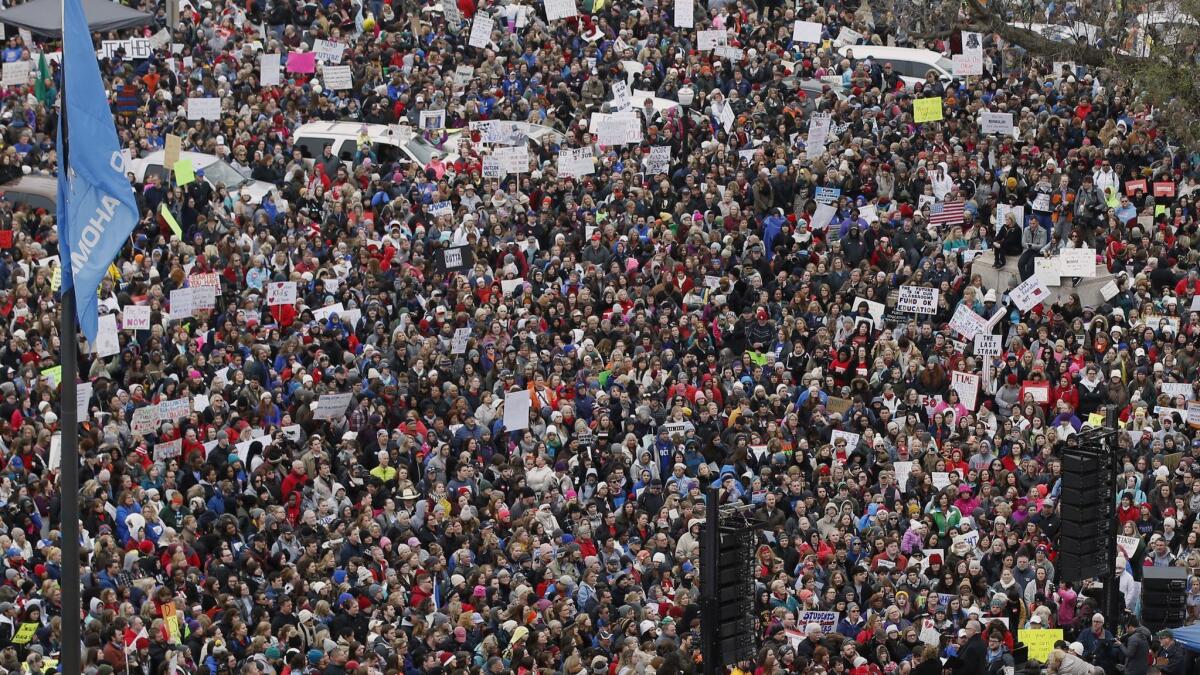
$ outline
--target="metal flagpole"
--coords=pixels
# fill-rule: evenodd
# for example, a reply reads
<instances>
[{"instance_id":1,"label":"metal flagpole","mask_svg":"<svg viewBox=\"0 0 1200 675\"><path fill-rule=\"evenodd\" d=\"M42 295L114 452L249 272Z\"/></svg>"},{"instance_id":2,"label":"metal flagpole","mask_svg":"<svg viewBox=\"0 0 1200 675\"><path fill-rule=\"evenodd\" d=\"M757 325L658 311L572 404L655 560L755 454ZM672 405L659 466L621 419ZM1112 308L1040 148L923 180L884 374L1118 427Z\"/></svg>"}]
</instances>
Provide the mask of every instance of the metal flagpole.
<instances>
[{"instance_id":1,"label":"metal flagpole","mask_svg":"<svg viewBox=\"0 0 1200 675\"><path fill-rule=\"evenodd\" d=\"M62 313L60 319L60 362L61 366L60 417L62 424L60 487L60 508L62 539L62 638L60 658L61 673L81 673L81 579L79 500L78 413L77 406L78 346L76 323L76 290L73 284L62 296ZM66 71L64 58L60 64L60 119L62 142L62 151L58 159L59 180L69 166ZM67 37L65 27L65 1L62 8L64 56ZM60 264L71 264L69 259L60 260Z\"/></svg>"}]
</instances>

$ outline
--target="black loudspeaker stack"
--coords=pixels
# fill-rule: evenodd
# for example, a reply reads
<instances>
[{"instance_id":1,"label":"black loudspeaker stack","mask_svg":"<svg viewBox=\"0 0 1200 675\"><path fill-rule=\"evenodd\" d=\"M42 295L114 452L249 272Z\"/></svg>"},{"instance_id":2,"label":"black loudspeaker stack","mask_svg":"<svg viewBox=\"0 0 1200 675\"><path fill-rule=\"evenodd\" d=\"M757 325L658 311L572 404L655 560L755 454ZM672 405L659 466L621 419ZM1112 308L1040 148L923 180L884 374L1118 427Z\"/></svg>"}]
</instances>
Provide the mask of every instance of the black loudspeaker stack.
<instances>
[{"instance_id":1,"label":"black loudspeaker stack","mask_svg":"<svg viewBox=\"0 0 1200 675\"><path fill-rule=\"evenodd\" d=\"M1186 620L1186 605L1188 572L1185 568L1169 567L1145 567L1143 576L1141 598L1142 605L1141 612L1143 624L1153 632L1166 628L1177 628L1183 626Z\"/></svg>"},{"instance_id":2,"label":"black loudspeaker stack","mask_svg":"<svg viewBox=\"0 0 1200 675\"><path fill-rule=\"evenodd\" d=\"M1062 455L1061 525L1056 566L1060 579L1079 583L1086 579L1112 576L1115 562L1115 539L1111 529L1116 516L1113 456L1101 445L1086 444L1067 448Z\"/></svg>"}]
</instances>

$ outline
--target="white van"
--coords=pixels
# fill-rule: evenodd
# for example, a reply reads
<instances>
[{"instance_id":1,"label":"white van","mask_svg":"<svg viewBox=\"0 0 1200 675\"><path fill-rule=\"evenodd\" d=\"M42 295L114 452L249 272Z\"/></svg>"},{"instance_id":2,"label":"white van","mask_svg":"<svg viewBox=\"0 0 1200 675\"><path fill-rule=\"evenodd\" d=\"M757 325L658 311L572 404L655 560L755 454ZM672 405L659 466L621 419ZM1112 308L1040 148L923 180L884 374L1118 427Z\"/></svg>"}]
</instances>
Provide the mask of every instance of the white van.
<instances>
[{"instance_id":1,"label":"white van","mask_svg":"<svg viewBox=\"0 0 1200 675\"><path fill-rule=\"evenodd\" d=\"M334 153L348 168L352 168L360 135L365 134L378 161L385 164L400 161L415 162L422 166L427 165L435 152L440 152L448 163L457 159L457 132L452 132L441 150L426 140L411 127L399 125L364 124L351 121L331 122L320 121L304 124L298 129L294 137L293 147L300 150L302 157L308 161L322 157L325 146L332 146Z\"/></svg>"},{"instance_id":2,"label":"white van","mask_svg":"<svg viewBox=\"0 0 1200 675\"><path fill-rule=\"evenodd\" d=\"M196 177L205 181L214 188L219 184L224 185L231 194L243 193L250 195L252 204L260 204L266 195L277 188L273 184L248 178L237 171L234 167L223 160L211 154L182 151L179 158L190 160L194 171L203 171L203 176ZM144 181L150 175L156 175L168 183L170 179L170 171L164 167L165 150L157 150L126 165L125 171L133 173L138 182Z\"/></svg>"},{"instance_id":3,"label":"white van","mask_svg":"<svg viewBox=\"0 0 1200 675\"><path fill-rule=\"evenodd\" d=\"M882 63L892 63L894 73L898 73L906 86L910 87L919 82L924 82L926 73L930 70L935 71L941 81L948 82L952 80L953 65L951 60L939 53L929 50L868 45L839 46L838 54L847 59L851 53L857 62L869 58Z\"/></svg>"}]
</instances>

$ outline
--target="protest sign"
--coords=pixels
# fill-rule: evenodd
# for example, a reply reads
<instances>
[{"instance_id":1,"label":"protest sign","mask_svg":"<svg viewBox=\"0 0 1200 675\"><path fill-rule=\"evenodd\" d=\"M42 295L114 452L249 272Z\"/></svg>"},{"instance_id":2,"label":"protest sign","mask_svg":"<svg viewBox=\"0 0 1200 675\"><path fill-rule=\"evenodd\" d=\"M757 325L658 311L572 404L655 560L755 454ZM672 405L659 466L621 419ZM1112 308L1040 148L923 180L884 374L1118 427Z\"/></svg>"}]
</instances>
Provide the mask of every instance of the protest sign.
<instances>
[{"instance_id":1,"label":"protest sign","mask_svg":"<svg viewBox=\"0 0 1200 675\"><path fill-rule=\"evenodd\" d=\"M1172 400L1176 397L1182 397L1189 400L1192 397L1193 385L1188 383L1162 382L1159 386L1162 393L1167 394Z\"/></svg>"},{"instance_id":2,"label":"protest sign","mask_svg":"<svg viewBox=\"0 0 1200 675\"><path fill-rule=\"evenodd\" d=\"M832 205L836 203L842 193L840 188L817 186L814 191L814 200L819 204L825 204Z\"/></svg>"},{"instance_id":3,"label":"protest sign","mask_svg":"<svg viewBox=\"0 0 1200 675\"><path fill-rule=\"evenodd\" d=\"M964 303L959 305L951 319L949 327L959 333L967 340L973 340L975 336L987 330L986 325L986 320L981 317L972 310L967 304Z\"/></svg>"},{"instance_id":4,"label":"protest sign","mask_svg":"<svg viewBox=\"0 0 1200 675\"><path fill-rule=\"evenodd\" d=\"M181 289L174 289L170 291L170 317L174 320L186 319L191 317L195 310L195 288L188 287Z\"/></svg>"},{"instance_id":5,"label":"protest sign","mask_svg":"<svg viewBox=\"0 0 1200 675\"><path fill-rule=\"evenodd\" d=\"M697 32L697 47L699 51L709 51L713 50L720 45L726 44L727 38L726 30L702 30Z\"/></svg>"},{"instance_id":6,"label":"protest sign","mask_svg":"<svg viewBox=\"0 0 1200 675\"><path fill-rule=\"evenodd\" d=\"M1116 540L1116 554L1123 556L1128 560L1132 560L1137 551L1141 541L1139 537L1133 536L1117 535Z\"/></svg>"},{"instance_id":7,"label":"protest sign","mask_svg":"<svg viewBox=\"0 0 1200 675\"><path fill-rule=\"evenodd\" d=\"M77 419L81 421L86 420L88 416L88 404L93 394L94 386L92 382L81 382L77 384L76 397L76 403Z\"/></svg>"},{"instance_id":8,"label":"protest sign","mask_svg":"<svg viewBox=\"0 0 1200 675\"><path fill-rule=\"evenodd\" d=\"M1036 275L1030 277L1009 292L1009 298L1020 312L1026 312L1050 297L1049 289Z\"/></svg>"},{"instance_id":9,"label":"protest sign","mask_svg":"<svg viewBox=\"0 0 1200 675\"><path fill-rule=\"evenodd\" d=\"M330 420L339 418L344 416L353 399L353 393L339 393L337 394L327 394L321 395L313 412L313 419L322 420Z\"/></svg>"},{"instance_id":10,"label":"protest sign","mask_svg":"<svg viewBox=\"0 0 1200 675\"><path fill-rule=\"evenodd\" d=\"M1107 301L1116 296L1120 291L1116 281L1110 280L1103 285L1100 289L1100 293L1103 300Z\"/></svg>"},{"instance_id":11,"label":"protest sign","mask_svg":"<svg viewBox=\"0 0 1200 675\"><path fill-rule=\"evenodd\" d=\"M936 288L912 286L900 286L896 307L897 311L930 315L936 314L939 292Z\"/></svg>"},{"instance_id":12,"label":"protest sign","mask_svg":"<svg viewBox=\"0 0 1200 675\"><path fill-rule=\"evenodd\" d=\"M867 307L867 311L871 318L876 328L882 329L886 309L885 305L879 302L873 301L860 297L855 297L851 303L851 315L856 316L860 308L864 303Z\"/></svg>"},{"instance_id":13,"label":"protest sign","mask_svg":"<svg viewBox=\"0 0 1200 675\"><path fill-rule=\"evenodd\" d=\"M809 226L814 230L821 230L827 228L836 214L837 210L833 204L824 204L818 203L816 210L813 215Z\"/></svg>"},{"instance_id":14,"label":"protest sign","mask_svg":"<svg viewBox=\"0 0 1200 675\"><path fill-rule=\"evenodd\" d=\"M985 334L977 334L974 339L973 351L976 356L983 357L995 357L1000 355L1001 351L1001 337L997 335Z\"/></svg>"},{"instance_id":15,"label":"protest sign","mask_svg":"<svg viewBox=\"0 0 1200 675\"><path fill-rule=\"evenodd\" d=\"M111 313L98 316L97 333L93 351L98 357L103 358L113 355L120 351L116 314Z\"/></svg>"},{"instance_id":16,"label":"protest sign","mask_svg":"<svg viewBox=\"0 0 1200 675\"><path fill-rule=\"evenodd\" d=\"M989 134L1012 135L1014 128L1013 117L1012 113L998 113L982 111L979 116L979 120L981 132L985 134Z\"/></svg>"},{"instance_id":17,"label":"protest sign","mask_svg":"<svg viewBox=\"0 0 1200 675\"><path fill-rule=\"evenodd\" d=\"M290 282L269 282L267 285L267 306L290 305L295 304L297 300L297 283L288 281Z\"/></svg>"},{"instance_id":18,"label":"protest sign","mask_svg":"<svg viewBox=\"0 0 1200 675\"><path fill-rule=\"evenodd\" d=\"M907 491L907 486L913 465L913 461L898 461L893 463L893 470L895 474L896 482L897 487L903 492Z\"/></svg>"},{"instance_id":19,"label":"protest sign","mask_svg":"<svg viewBox=\"0 0 1200 675\"><path fill-rule=\"evenodd\" d=\"M805 610L801 612L796 625L804 626L810 623L815 623L820 625L822 634L830 634L834 632L841 616L838 612Z\"/></svg>"},{"instance_id":20,"label":"protest sign","mask_svg":"<svg viewBox=\"0 0 1200 675\"><path fill-rule=\"evenodd\" d=\"M288 53L286 64L286 70L291 73L310 74L315 72L316 68L316 57L315 53L309 52L305 53L295 52Z\"/></svg>"},{"instance_id":21,"label":"protest sign","mask_svg":"<svg viewBox=\"0 0 1200 675\"><path fill-rule=\"evenodd\" d=\"M922 123L938 121L943 120L943 102L940 97L916 99L913 104L914 123Z\"/></svg>"},{"instance_id":22,"label":"protest sign","mask_svg":"<svg viewBox=\"0 0 1200 675\"><path fill-rule=\"evenodd\" d=\"M1059 263L1059 259L1056 255L1055 257L1039 257L1034 260L1034 276L1040 280L1045 286L1059 286L1061 276Z\"/></svg>"},{"instance_id":23,"label":"protest sign","mask_svg":"<svg viewBox=\"0 0 1200 675\"><path fill-rule=\"evenodd\" d=\"M493 157L497 158L500 163L501 167L506 173L510 174L529 173L529 167L530 157L527 144L518 146L511 146L496 148L493 152Z\"/></svg>"},{"instance_id":24,"label":"protest sign","mask_svg":"<svg viewBox=\"0 0 1200 675\"><path fill-rule=\"evenodd\" d=\"M951 56L952 66L952 75L956 77L962 77L979 76L983 75L983 59L972 55L962 54L956 54Z\"/></svg>"},{"instance_id":25,"label":"protest sign","mask_svg":"<svg viewBox=\"0 0 1200 675\"><path fill-rule=\"evenodd\" d=\"M578 12L574 0L544 0L544 7L548 22L564 19L577 16Z\"/></svg>"},{"instance_id":26,"label":"protest sign","mask_svg":"<svg viewBox=\"0 0 1200 675\"><path fill-rule=\"evenodd\" d=\"M335 65L341 63L346 47L347 46L338 42L320 39L314 41L313 52L317 61L326 64Z\"/></svg>"},{"instance_id":27,"label":"protest sign","mask_svg":"<svg viewBox=\"0 0 1200 675\"><path fill-rule=\"evenodd\" d=\"M529 414L531 403L530 392L526 389L505 393L503 421L506 432L521 430L528 428L529 422Z\"/></svg>"},{"instance_id":28,"label":"protest sign","mask_svg":"<svg viewBox=\"0 0 1200 675\"><path fill-rule=\"evenodd\" d=\"M325 88L334 91L351 89L353 85L352 71L350 66L325 66L322 70Z\"/></svg>"},{"instance_id":29,"label":"protest sign","mask_svg":"<svg viewBox=\"0 0 1200 675\"><path fill-rule=\"evenodd\" d=\"M148 405L135 409L130 421L130 429L133 434L146 435L155 431L160 421L159 407L155 405Z\"/></svg>"},{"instance_id":30,"label":"protest sign","mask_svg":"<svg viewBox=\"0 0 1200 675\"><path fill-rule=\"evenodd\" d=\"M474 67L470 65L461 65L456 68L454 76L454 81L456 86L461 88L469 84L474 75Z\"/></svg>"},{"instance_id":31,"label":"protest sign","mask_svg":"<svg viewBox=\"0 0 1200 675\"><path fill-rule=\"evenodd\" d=\"M2 84L7 87L24 86L28 84L32 63L31 61L16 61L3 63L2 72Z\"/></svg>"},{"instance_id":32,"label":"protest sign","mask_svg":"<svg viewBox=\"0 0 1200 675\"><path fill-rule=\"evenodd\" d=\"M187 397L183 398L160 401L158 405L158 416L160 421L175 422L179 419L185 417L191 413L191 400Z\"/></svg>"},{"instance_id":33,"label":"protest sign","mask_svg":"<svg viewBox=\"0 0 1200 675\"><path fill-rule=\"evenodd\" d=\"M831 128L831 115L827 113L814 113L811 117L809 123L806 145L806 151L810 156L814 157L824 153L830 132Z\"/></svg>"},{"instance_id":34,"label":"protest sign","mask_svg":"<svg viewBox=\"0 0 1200 675\"><path fill-rule=\"evenodd\" d=\"M1126 195L1132 197L1136 195L1139 191L1144 193L1148 191L1148 182L1144 179L1126 181L1124 187Z\"/></svg>"},{"instance_id":35,"label":"protest sign","mask_svg":"<svg viewBox=\"0 0 1200 675\"><path fill-rule=\"evenodd\" d=\"M465 352L470 337L471 329L468 327L461 327L456 329L452 339L451 350L451 354L461 354Z\"/></svg>"},{"instance_id":36,"label":"protest sign","mask_svg":"<svg viewBox=\"0 0 1200 675\"><path fill-rule=\"evenodd\" d=\"M477 14L473 19L471 31L469 37L468 44L473 47L482 48L486 47L490 41L492 32L494 28L494 20L481 14Z\"/></svg>"},{"instance_id":37,"label":"protest sign","mask_svg":"<svg viewBox=\"0 0 1200 675\"><path fill-rule=\"evenodd\" d=\"M443 272L450 272L466 268L466 267L474 263L470 247L466 245L455 247L444 248L440 257Z\"/></svg>"},{"instance_id":38,"label":"protest sign","mask_svg":"<svg viewBox=\"0 0 1200 675\"><path fill-rule=\"evenodd\" d=\"M997 204L995 208L995 219L994 224L996 231L999 231L1003 226L1009 215L1011 215L1017 227L1023 227L1025 218L1024 206L1011 206L1007 204Z\"/></svg>"},{"instance_id":39,"label":"protest sign","mask_svg":"<svg viewBox=\"0 0 1200 675\"><path fill-rule=\"evenodd\" d=\"M1023 629L1018 629L1018 638L1028 649L1028 658L1043 663L1047 660L1055 643L1063 639L1063 629L1037 629L1033 630Z\"/></svg>"},{"instance_id":40,"label":"protest sign","mask_svg":"<svg viewBox=\"0 0 1200 675\"><path fill-rule=\"evenodd\" d=\"M977 396L981 379L979 375L957 371L952 371L951 388L958 393L960 400L965 407L972 411L976 410Z\"/></svg>"},{"instance_id":41,"label":"protest sign","mask_svg":"<svg viewBox=\"0 0 1200 675\"><path fill-rule=\"evenodd\" d=\"M444 109L437 109L435 110L424 110L420 111L419 120L421 130L432 131L445 128L446 112Z\"/></svg>"},{"instance_id":42,"label":"protest sign","mask_svg":"<svg viewBox=\"0 0 1200 675\"><path fill-rule=\"evenodd\" d=\"M558 161L558 169L560 174L576 178L595 173L595 163L592 148L586 147L582 148L566 148L560 149Z\"/></svg>"},{"instance_id":43,"label":"protest sign","mask_svg":"<svg viewBox=\"0 0 1200 675\"><path fill-rule=\"evenodd\" d=\"M123 51L125 59L134 60L141 60L149 58L153 55L155 40L151 38L132 38L123 40L106 40L101 42L101 48L96 52L99 59L107 58L112 59L118 56L118 51Z\"/></svg>"},{"instance_id":44,"label":"protest sign","mask_svg":"<svg viewBox=\"0 0 1200 675\"><path fill-rule=\"evenodd\" d=\"M949 472L931 472L932 485L939 490L946 488L950 485Z\"/></svg>"},{"instance_id":45,"label":"protest sign","mask_svg":"<svg viewBox=\"0 0 1200 675\"><path fill-rule=\"evenodd\" d=\"M220 120L220 99L213 97L204 97L202 98L188 98L186 102L187 114L187 120Z\"/></svg>"},{"instance_id":46,"label":"protest sign","mask_svg":"<svg viewBox=\"0 0 1200 675\"><path fill-rule=\"evenodd\" d=\"M1193 429L1200 429L1200 401L1190 401L1187 403L1185 423Z\"/></svg>"},{"instance_id":47,"label":"protest sign","mask_svg":"<svg viewBox=\"0 0 1200 675\"><path fill-rule=\"evenodd\" d=\"M1045 403L1049 401L1049 383L1045 382L1035 382L1027 381L1022 384L1019 400L1024 400L1026 394L1030 394L1035 402L1040 403Z\"/></svg>"},{"instance_id":48,"label":"protest sign","mask_svg":"<svg viewBox=\"0 0 1200 675\"><path fill-rule=\"evenodd\" d=\"M260 54L259 60L260 70L260 84L263 86L278 86L281 82L280 67L281 69L281 55L277 53L271 54Z\"/></svg>"},{"instance_id":49,"label":"protest sign","mask_svg":"<svg viewBox=\"0 0 1200 675\"><path fill-rule=\"evenodd\" d=\"M1089 248L1065 248L1060 251L1059 258L1059 271L1062 276L1073 277L1094 277L1096 273L1096 250Z\"/></svg>"},{"instance_id":50,"label":"protest sign","mask_svg":"<svg viewBox=\"0 0 1200 675\"><path fill-rule=\"evenodd\" d=\"M839 430L833 430L831 434L831 441L835 444L840 439L846 440L846 453L852 453L860 441L860 434Z\"/></svg>"},{"instance_id":51,"label":"protest sign","mask_svg":"<svg viewBox=\"0 0 1200 675\"><path fill-rule=\"evenodd\" d=\"M812 44L820 44L822 41L823 25L817 22L805 21L795 21L793 28L793 41Z\"/></svg>"},{"instance_id":52,"label":"protest sign","mask_svg":"<svg viewBox=\"0 0 1200 675\"><path fill-rule=\"evenodd\" d=\"M961 31L962 54L982 59L984 54L983 49L983 34L978 32L966 31Z\"/></svg>"},{"instance_id":53,"label":"protest sign","mask_svg":"<svg viewBox=\"0 0 1200 675\"><path fill-rule=\"evenodd\" d=\"M182 448L182 439L177 439L167 442L155 444L153 448L153 456L156 461L177 457L181 454Z\"/></svg>"},{"instance_id":54,"label":"protest sign","mask_svg":"<svg viewBox=\"0 0 1200 675\"><path fill-rule=\"evenodd\" d=\"M834 43L838 46L856 45L866 38L864 35L847 27L843 26L840 30Z\"/></svg>"},{"instance_id":55,"label":"protest sign","mask_svg":"<svg viewBox=\"0 0 1200 675\"><path fill-rule=\"evenodd\" d=\"M979 532L972 530L959 535L954 536L952 540L952 546L958 554L961 556L972 550L977 546L979 539Z\"/></svg>"},{"instance_id":56,"label":"protest sign","mask_svg":"<svg viewBox=\"0 0 1200 675\"><path fill-rule=\"evenodd\" d=\"M690 29L694 27L694 0L674 0L674 15L673 22L674 26L684 28Z\"/></svg>"}]
</instances>

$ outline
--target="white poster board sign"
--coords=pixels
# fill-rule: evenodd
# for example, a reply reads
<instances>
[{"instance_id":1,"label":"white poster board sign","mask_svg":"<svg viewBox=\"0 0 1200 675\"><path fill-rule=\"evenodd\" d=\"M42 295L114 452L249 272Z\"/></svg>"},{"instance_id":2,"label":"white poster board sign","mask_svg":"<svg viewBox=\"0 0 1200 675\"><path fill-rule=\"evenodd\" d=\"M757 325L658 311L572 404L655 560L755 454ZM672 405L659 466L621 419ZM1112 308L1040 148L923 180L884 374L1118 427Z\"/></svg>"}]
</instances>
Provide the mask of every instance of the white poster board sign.
<instances>
[{"instance_id":1,"label":"white poster board sign","mask_svg":"<svg viewBox=\"0 0 1200 675\"><path fill-rule=\"evenodd\" d=\"M260 84L263 86L277 86L281 84L281 55L277 53L273 54L267 54L265 53L260 55Z\"/></svg>"},{"instance_id":2,"label":"white poster board sign","mask_svg":"<svg viewBox=\"0 0 1200 675\"><path fill-rule=\"evenodd\" d=\"M939 294L939 290L935 288L912 286L900 286L899 291L896 311L930 315L936 314Z\"/></svg>"},{"instance_id":3,"label":"white poster board sign","mask_svg":"<svg viewBox=\"0 0 1200 675\"><path fill-rule=\"evenodd\" d=\"M187 120L220 120L220 99L213 97L204 97L202 98L188 98L186 102L187 114Z\"/></svg>"},{"instance_id":4,"label":"white poster board sign","mask_svg":"<svg viewBox=\"0 0 1200 675\"><path fill-rule=\"evenodd\" d=\"M317 61L326 64L335 65L341 63L346 47L346 45L333 41L318 39L314 41L313 52Z\"/></svg>"},{"instance_id":5,"label":"white poster board sign","mask_svg":"<svg viewBox=\"0 0 1200 675\"><path fill-rule=\"evenodd\" d=\"M693 0L674 0L674 11L673 24L677 27L690 29L694 27L694 4Z\"/></svg>"},{"instance_id":6,"label":"white poster board sign","mask_svg":"<svg viewBox=\"0 0 1200 675\"><path fill-rule=\"evenodd\" d=\"M964 303L959 305L951 319L949 326L968 340L972 340L979 334L987 330L987 323L985 319L974 312L967 304Z\"/></svg>"},{"instance_id":7,"label":"white poster board sign","mask_svg":"<svg viewBox=\"0 0 1200 675\"><path fill-rule=\"evenodd\" d=\"M1088 248L1065 248L1060 251L1059 258L1059 270L1062 276L1088 278L1096 276L1096 250Z\"/></svg>"},{"instance_id":8,"label":"white poster board sign","mask_svg":"<svg viewBox=\"0 0 1200 675\"><path fill-rule=\"evenodd\" d=\"M351 89L353 85L352 71L350 66L325 66L322 71L325 88L334 91Z\"/></svg>"},{"instance_id":9,"label":"white poster board sign","mask_svg":"<svg viewBox=\"0 0 1200 675\"><path fill-rule=\"evenodd\" d=\"M527 389L505 393L503 421L507 432L527 429L529 424L529 414L531 403L530 393Z\"/></svg>"},{"instance_id":10,"label":"white poster board sign","mask_svg":"<svg viewBox=\"0 0 1200 675\"><path fill-rule=\"evenodd\" d=\"M1010 291L1009 298L1020 312L1026 312L1050 297L1049 289L1035 274Z\"/></svg>"},{"instance_id":11,"label":"white poster board sign","mask_svg":"<svg viewBox=\"0 0 1200 675\"><path fill-rule=\"evenodd\" d=\"M976 408L978 391L981 380L980 375L952 370L951 389L958 393L961 403L970 410L974 411Z\"/></svg>"},{"instance_id":12,"label":"white poster board sign","mask_svg":"<svg viewBox=\"0 0 1200 675\"><path fill-rule=\"evenodd\" d=\"M996 134L1008 136L1012 134L1014 129L1013 115L1010 113L998 113L982 111L979 116L980 129L983 134Z\"/></svg>"},{"instance_id":13,"label":"white poster board sign","mask_svg":"<svg viewBox=\"0 0 1200 675\"><path fill-rule=\"evenodd\" d=\"M325 394L320 397L313 412L313 419L324 420L336 419L340 417L344 416L353 399L353 393L339 393L337 394Z\"/></svg>"},{"instance_id":14,"label":"white poster board sign","mask_svg":"<svg viewBox=\"0 0 1200 675\"><path fill-rule=\"evenodd\" d=\"M268 306L291 305L297 303L297 286L296 282L269 282L267 285L267 302Z\"/></svg>"},{"instance_id":15,"label":"white poster board sign","mask_svg":"<svg viewBox=\"0 0 1200 675\"><path fill-rule=\"evenodd\" d=\"M577 16L578 12L574 0L545 0L544 6L548 22L564 19Z\"/></svg>"},{"instance_id":16,"label":"white poster board sign","mask_svg":"<svg viewBox=\"0 0 1200 675\"><path fill-rule=\"evenodd\" d=\"M973 349L976 356L983 357L995 357L1000 355L1001 351L1001 337L998 335L984 334L977 334L974 339Z\"/></svg>"},{"instance_id":17,"label":"white poster board sign","mask_svg":"<svg viewBox=\"0 0 1200 675\"><path fill-rule=\"evenodd\" d=\"M98 357L103 358L116 354L120 351L117 323L117 315L111 313L98 316L97 333L94 349L95 353Z\"/></svg>"},{"instance_id":18,"label":"white poster board sign","mask_svg":"<svg viewBox=\"0 0 1200 675\"><path fill-rule=\"evenodd\" d=\"M478 14L473 19L471 31L469 37L468 44L473 47L480 48L487 47L490 41L490 37L494 27L494 20L489 17Z\"/></svg>"},{"instance_id":19,"label":"white poster board sign","mask_svg":"<svg viewBox=\"0 0 1200 675\"><path fill-rule=\"evenodd\" d=\"M3 75L2 80L3 85L7 87L18 86L24 86L28 84L32 63L29 61L4 62L2 70Z\"/></svg>"},{"instance_id":20,"label":"white poster board sign","mask_svg":"<svg viewBox=\"0 0 1200 675\"><path fill-rule=\"evenodd\" d=\"M793 41L802 43L819 44L822 42L823 25L816 22L797 20L793 26Z\"/></svg>"}]
</instances>

